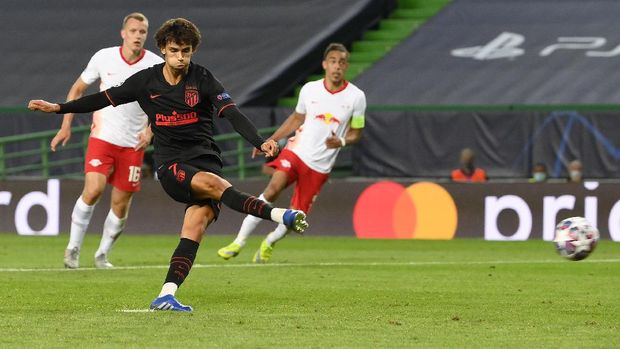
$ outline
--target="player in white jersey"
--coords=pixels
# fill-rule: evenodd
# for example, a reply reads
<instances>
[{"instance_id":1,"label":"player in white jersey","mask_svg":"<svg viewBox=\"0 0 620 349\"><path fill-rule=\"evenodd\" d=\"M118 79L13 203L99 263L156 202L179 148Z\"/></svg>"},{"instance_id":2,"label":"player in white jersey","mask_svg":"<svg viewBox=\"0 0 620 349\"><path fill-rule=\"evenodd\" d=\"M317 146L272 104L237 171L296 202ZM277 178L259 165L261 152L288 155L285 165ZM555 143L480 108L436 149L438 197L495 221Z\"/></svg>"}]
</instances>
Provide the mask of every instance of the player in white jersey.
<instances>
[{"instance_id":1,"label":"player in white jersey","mask_svg":"<svg viewBox=\"0 0 620 349\"><path fill-rule=\"evenodd\" d=\"M109 268L113 266L108 261L107 256L113 243L123 231L128 213L133 193L139 191L140 187L141 168L145 149L150 142L152 134L147 127L147 117L138 104L136 102L116 107L109 106L94 113L85 164L85 173L84 188L73 209L69 243L65 251L64 262L66 268L78 268L80 248L95 206L105 189L106 183L110 183L113 187L111 195L111 207L104 224L100 245L95 254L95 266L99 268ZM162 58L143 48L148 32L148 20L143 14L135 12L125 16L120 34L123 40L122 46L104 48L93 55L86 68L70 89L67 97L68 101L80 98L91 84L100 79L100 91L121 84L126 79L138 71L163 62ZM65 114L61 128L51 142L51 148L54 152L59 144L66 145L70 138L73 114Z\"/></svg>"},{"instance_id":2,"label":"player in white jersey","mask_svg":"<svg viewBox=\"0 0 620 349\"><path fill-rule=\"evenodd\" d=\"M302 87L295 110L270 138L277 141L289 135L296 130L295 135L289 139L287 146L276 159L266 165L276 168L268 185L259 198L268 202L274 202L283 190L293 183L296 183L291 201L290 207L308 213L322 186L328 178L340 149L346 145L356 143L360 140L365 118L366 100L363 91L344 79L348 65L349 51L341 44L333 43L325 50L322 65L326 75L323 79L307 83ZM247 238L262 220L248 215L244 220L237 237L232 243L220 249L217 254L226 260L236 256L244 246ZM264 263L270 260L274 244L288 234L287 228L280 224L274 231L268 234L253 258L254 263Z\"/></svg>"}]
</instances>

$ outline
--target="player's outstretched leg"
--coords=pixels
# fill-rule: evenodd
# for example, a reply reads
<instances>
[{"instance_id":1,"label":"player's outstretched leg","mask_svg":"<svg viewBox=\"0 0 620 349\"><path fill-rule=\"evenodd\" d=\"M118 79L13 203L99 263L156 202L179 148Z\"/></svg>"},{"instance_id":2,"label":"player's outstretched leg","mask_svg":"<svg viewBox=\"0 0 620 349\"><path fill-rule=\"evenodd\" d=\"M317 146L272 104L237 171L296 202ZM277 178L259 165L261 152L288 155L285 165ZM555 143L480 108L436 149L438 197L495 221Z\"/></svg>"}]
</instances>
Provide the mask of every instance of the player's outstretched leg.
<instances>
[{"instance_id":1,"label":"player's outstretched leg","mask_svg":"<svg viewBox=\"0 0 620 349\"><path fill-rule=\"evenodd\" d=\"M231 186L224 191L220 199L222 203L234 210L252 215L263 219L267 219L284 225L288 228L299 233L303 233L309 226L306 220L306 214L299 210L276 208L273 207L266 202L248 194L239 191Z\"/></svg>"},{"instance_id":2,"label":"player's outstretched leg","mask_svg":"<svg viewBox=\"0 0 620 349\"><path fill-rule=\"evenodd\" d=\"M264 239L258 251L254 254L253 261L255 263L267 263L271 258L273 250L275 243L285 237L290 231L287 227L282 224L279 224L275 231L272 232L267 235L266 239Z\"/></svg>"},{"instance_id":3,"label":"player's outstretched leg","mask_svg":"<svg viewBox=\"0 0 620 349\"><path fill-rule=\"evenodd\" d=\"M112 268L113 266L107 259L110 250L113 244L121 234L124 228L126 222L126 218L118 218L111 208L104 223L103 232L99 247L95 254L95 266L98 268Z\"/></svg>"},{"instance_id":4,"label":"player's outstretched leg","mask_svg":"<svg viewBox=\"0 0 620 349\"><path fill-rule=\"evenodd\" d=\"M70 239L64 254L64 265L66 268L75 269L79 267L79 258L80 250L85 234L93 213L95 205L89 205L84 202L81 195L77 200L73 208L70 232Z\"/></svg>"}]
</instances>

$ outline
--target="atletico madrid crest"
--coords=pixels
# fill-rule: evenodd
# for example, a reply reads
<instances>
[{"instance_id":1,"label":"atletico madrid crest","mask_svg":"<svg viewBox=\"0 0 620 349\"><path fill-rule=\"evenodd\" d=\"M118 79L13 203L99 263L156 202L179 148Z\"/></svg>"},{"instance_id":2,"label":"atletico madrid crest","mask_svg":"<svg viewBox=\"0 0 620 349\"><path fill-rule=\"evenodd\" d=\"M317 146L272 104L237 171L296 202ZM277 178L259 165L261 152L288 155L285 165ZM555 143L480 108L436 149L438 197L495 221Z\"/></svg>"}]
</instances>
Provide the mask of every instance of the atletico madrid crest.
<instances>
[{"instance_id":1,"label":"atletico madrid crest","mask_svg":"<svg viewBox=\"0 0 620 349\"><path fill-rule=\"evenodd\" d=\"M191 107L193 107L199 103L199 94L197 90L195 89L186 89L185 92L185 103Z\"/></svg>"}]
</instances>

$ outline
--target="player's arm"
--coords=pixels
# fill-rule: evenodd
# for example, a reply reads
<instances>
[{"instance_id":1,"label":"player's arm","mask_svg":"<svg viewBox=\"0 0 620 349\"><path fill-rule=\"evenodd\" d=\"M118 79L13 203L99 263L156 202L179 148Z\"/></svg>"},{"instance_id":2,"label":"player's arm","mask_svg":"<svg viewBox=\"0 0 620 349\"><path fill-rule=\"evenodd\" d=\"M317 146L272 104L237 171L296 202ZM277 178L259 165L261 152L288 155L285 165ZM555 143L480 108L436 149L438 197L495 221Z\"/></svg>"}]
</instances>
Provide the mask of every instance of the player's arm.
<instances>
[{"instance_id":1,"label":"player's arm","mask_svg":"<svg viewBox=\"0 0 620 349\"><path fill-rule=\"evenodd\" d=\"M138 132L137 138L138 136L138 142L136 146L135 145L134 150L138 151L145 150L151 143L153 137L153 133L151 128L150 124L146 126L144 130L139 133Z\"/></svg>"},{"instance_id":2,"label":"player's arm","mask_svg":"<svg viewBox=\"0 0 620 349\"><path fill-rule=\"evenodd\" d=\"M362 131L365 125L365 114L366 104L365 95L362 93L354 104L353 115L349 122L347 131L344 137L338 137L332 131L332 135L326 139L326 144L327 148L336 148L343 147L350 144L354 144L359 142L362 136Z\"/></svg>"},{"instance_id":3,"label":"player's arm","mask_svg":"<svg viewBox=\"0 0 620 349\"><path fill-rule=\"evenodd\" d=\"M255 149L259 149L269 156L275 156L279 150L277 143L272 140L265 141L249 118L240 111L231 97L225 90L219 81L209 72L205 70L203 82L205 88L203 90L207 99L211 101L215 107L218 116L225 118L231 123L235 131L255 147Z\"/></svg>"},{"instance_id":4,"label":"player's arm","mask_svg":"<svg viewBox=\"0 0 620 349\"><path fill-rule=\"evenodd\" d=\"M343 137L338 137L334 132L324 141L327 148L339 148L350 144L354 144L358 142L362 139L362 131L366 123L366 119L364 115L366 112L366 97L363 92L361 92L353 105L353 114L348 125L347 131Z\"/></svg>"},{"instance_id":5,"label":"player's arm","mask_svg":"<svg viewBox=\"0 0 620 349\"><path fill-rule=\"evenodd\" d=\"M229 105L220 111L221 116L225 118L230 122L234 129L239 134L257 149L259 149L268 156L274 156L278 153L279 148L276 142L272 140L265 141L249 118L242 113L235 105Z\"/></svg>"},{"instance_id":6,"label":"player's arm","mask_svg":"<svg viewBox=\"0 0 620 349\"><path fill-rule=\"evenodd\" d=\"M28 105L28 109L36 110L48 113L57 113L61 114L74 113L86 113L95 111L111 105L115 106L132 102L137 100L137 93L140 91L143 78L142 71L128 78L122 85L97 93L89 95L64 103L53 103L42 100L31 100Z\"/></svg>"},{"instance_id":7,"label":"player's arm","mask_svg":"<svg viewBox=\"0 0 620 349\"><path fill-rule=\"evenodd\" d=\"M56 135L52 140L50 144L51 151L56 151L56 147L61 142L63 147L70 140L71 134L71 124L74 117L74 113L68 113L64 115L62 123L60 128ZM72 86L69 91L67 97L67 101L75 100L83 96L84 93L90 85L85 82L79 77Z\"/></svg>"},{"instance_id":8,"label":"player's arm","mask_svg":"<svg viewBox=\"0 0 620 349\"><path fill-rule=\"evenodd\" d=\"M88 95L72 101L64 103L53 103L42 100L31 100L28 105L28 108L34 111L41 111L47 113L56 113L60 114L73 113L86 113L98 110L112 104L106 95L106 91Z\"/></svg>"},{"instance_id":9,"label":"player's arm","mask_svg":"<svg viewBox=\"0 0 620 349\"><path fill-rule=\"evenodd\" d=\"M344 137L339 137L334 133L326 139L326 144L327 148L334 148L345 147L343 146L354 144L359 142L361 138L363 128L349 128L346 133Z\"/></svg>"},{"instance_id":10,"label":"player's arm","mask_svg":"<svg viewBox=\"0 0 620 349\"><path fill-rule=\"evenodd\" d=\"M282 139L289 136L294 132L304 123L307 111L305 103L306 99L307 84L302 87L299 95L297 104L293 112L274 133L269 139L273 139L277 142Z\"/></svg>"},{"instance_id":11,"label":"player's arm","mask_svg":"<svg viewBox=\"0 0 620 349\"><path fill-rule=\"evenodd\" d=\"M291 134L300 127L303 123L305 119L305 115L295 112L288 117L285 121L276 131L273 135L266 140L268 141L272 141L276 143L281 139ZM252 153L252 158L254 158L261 153L258 149L254 149Z\"/></svg>"},{"instance_id":12,"label":"player's arm","mask_svg":"<svg viewBox=\"0 0 620 349\"><path fill-rule=\"evenodd\" d=\"M349 127L344 137L339 137L332 131L332 135L327 138L325 143L327 147L331 149L335 148L344 147L344 146L354 144L359 142L361 138L363 128L355 128Z\"/></svg>"},{"instance_id":13,"label":"player's arm","mask_svg":"<svg viewBox=\"0 0 620 349\"><path fill-rule=\"evenodd\" d=\"M272 135L269 139L272 139L277 142L282 139L289 136L294 132L304 123L305 119L305 114L302 114L296 111L294 111L283 123Z\"/></svg>"}]
</instances>

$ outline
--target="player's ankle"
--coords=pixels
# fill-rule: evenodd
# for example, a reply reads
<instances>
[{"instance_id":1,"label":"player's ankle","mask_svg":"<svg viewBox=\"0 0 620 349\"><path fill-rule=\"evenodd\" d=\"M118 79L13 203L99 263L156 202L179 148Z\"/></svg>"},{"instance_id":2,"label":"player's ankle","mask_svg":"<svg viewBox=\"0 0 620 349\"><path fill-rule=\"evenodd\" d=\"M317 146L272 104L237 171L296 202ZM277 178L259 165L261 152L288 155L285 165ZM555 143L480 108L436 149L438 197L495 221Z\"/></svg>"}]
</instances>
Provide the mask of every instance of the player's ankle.
<instances>
[{"instance_id":1,"label":"player's ankle","mask_svg":"<svg viewBox=\"0 0 620 349\"><path fill-rule=\"evenodd\" d=\"M166 282L162 287L161 291L158 297L161 297L166 295L170 295L174 296L176 292L178 289L178 285L172 282Z\"/></svg>"},{"instance_id":2,"label":"player's ankle","mask_svg":"<svg viewBox=\"0 0 620 349\"><path fill-rule=\"evenodd\" d=\"M284 223L284 214L286 211L286 209L280 208L273 208L271 212L271 220L277 223L282 224Z\"/></svg>"}]
</instances>

